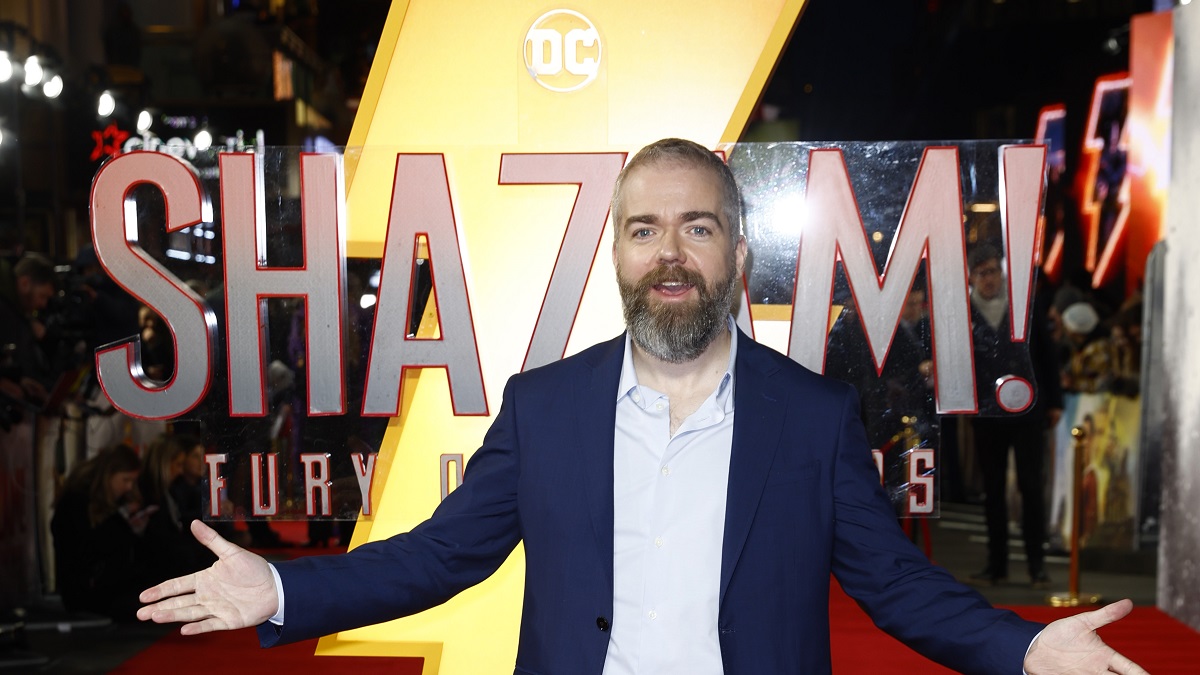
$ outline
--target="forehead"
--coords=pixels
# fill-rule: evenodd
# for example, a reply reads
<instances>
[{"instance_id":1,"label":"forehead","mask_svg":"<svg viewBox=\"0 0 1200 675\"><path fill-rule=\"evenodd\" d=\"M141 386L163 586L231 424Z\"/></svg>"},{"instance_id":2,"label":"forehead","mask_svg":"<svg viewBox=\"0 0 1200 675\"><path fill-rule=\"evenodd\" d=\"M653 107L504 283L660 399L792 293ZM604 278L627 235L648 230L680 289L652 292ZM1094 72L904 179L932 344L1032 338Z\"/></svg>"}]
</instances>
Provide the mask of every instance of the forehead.
<instances>
[{"instance_id":1,"label":"forehead","mask_svg":"<svg viewBox=\"0 0 1200 675\"><path fill-rule=\"evenodd\" d=\"M639 166L632 170L623 183L620 201L623 218L647 214L657 214L674 210L689 211L710 210L718 214L722 203L722 191L720 181L713 171L705 167L665 160Z\"/></svg>"}]
</instances>

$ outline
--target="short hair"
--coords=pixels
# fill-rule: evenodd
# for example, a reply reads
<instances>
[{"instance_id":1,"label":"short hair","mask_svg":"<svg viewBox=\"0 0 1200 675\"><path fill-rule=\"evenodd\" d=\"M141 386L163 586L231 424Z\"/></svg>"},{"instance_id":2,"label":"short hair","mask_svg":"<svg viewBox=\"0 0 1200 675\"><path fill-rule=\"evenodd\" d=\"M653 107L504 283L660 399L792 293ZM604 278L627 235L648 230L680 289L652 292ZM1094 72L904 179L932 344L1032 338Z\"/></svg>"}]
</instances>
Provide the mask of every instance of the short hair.
<instances>
[{"instance_id":1,"label":"short hair","mask_svg":"<svg viewBox=\"0 0 1200 675\"><path fill-rule=\"evenodd\" d=\"M615 182L611 204L611 210L618 235L621 217L621 200L624 182L631 172L641 166L671 162L686 166L708 169L717 177L722 189L722 209L730 231L732 241L735 245L741 233L742 202L741 194L731 170L712 150L692 141L676 138L666 138L647 145L633 156L619 174Z\"/></svg>"},{"instance_id":2,"label":"short hair","mask_svg":"<svg viewBox=\"0 0 1200 675\"><path fill-rule=\"evenodd\" d=\"M38 253L29 252L23 255L14 268L14 276L19 277L28 277L36 284L56 284L57 279L54 266L49 259Z\"/></svg>"},{"instance_id":3,"label":"short hair","mask_svg":"<svg viewBox=\"0 0 1200 675\"><path fill-rule=\"evenodd\" d=\"M991 260L1001 261L1002 257L998 249L989 244L981 244L973 249L968 256L968 270L973 271L980 265Z\"/></svg>"}]
</instances>

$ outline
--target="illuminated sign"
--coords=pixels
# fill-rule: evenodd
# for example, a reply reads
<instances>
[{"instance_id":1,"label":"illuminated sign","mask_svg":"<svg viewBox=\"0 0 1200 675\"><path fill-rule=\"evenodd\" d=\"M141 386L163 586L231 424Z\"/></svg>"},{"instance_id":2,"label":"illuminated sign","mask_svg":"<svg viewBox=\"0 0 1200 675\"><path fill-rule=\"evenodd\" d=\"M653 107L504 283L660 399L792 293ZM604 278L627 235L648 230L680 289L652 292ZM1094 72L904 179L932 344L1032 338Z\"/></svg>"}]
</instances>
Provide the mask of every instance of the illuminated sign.
<instances>
[{"instance_id":1,"label":"illuminated sign","mask_svg":"<svg viewBox=\"0 0 1200 675\"><path fill-rule=\"evenodd\" d=\"M1099 78L1095 84L1083 146L1082 160L1083 196L1081 207L1087 245L1086 266L1092 273L1092 285L1098 288L1112 281L1123 261L1117 255L1122 249L1130 206L1130 178L1126 170L1128 163L1127 119L1129 90L1132 81L1125 72Z\"/></svg>"},{"instance_id":2,"label":"illuminated sign","mask_svg":"<svg viewBox=\"0 0 1200 675\"><path fill-rule=\"evenodd\" d=\"M121 151L124 143L130 136L129 132L119 128L114 122L110 122L104 129L91 131L91 137L94 145L88 159L94 162L116 154Z\"/></svg>"},{"instance_id":3,"label":"illuminated sign","mask_svg":"<svg viewBox=\"0 0 1200 675\"><path fill-rule=\"evenodd\" d=\"M1048 150L1047 169L1048 192L1052 190L1064 191L1068 189L1066 182L1065 131L1066 109L1064 104L1054 104L1045 107L1039 112L1035 137L1036 142L1046 145ZM1048 205L1046 209L1047 213L1043 219L1041 240L1043 247L1039 249L1039 258L1042 268L1051 279L1057 280L1061 272L1063 251L1066 234L1063 228L1065 224L1063 215L1050 212L1052 207Z\"/></svg>"}]
</instances>

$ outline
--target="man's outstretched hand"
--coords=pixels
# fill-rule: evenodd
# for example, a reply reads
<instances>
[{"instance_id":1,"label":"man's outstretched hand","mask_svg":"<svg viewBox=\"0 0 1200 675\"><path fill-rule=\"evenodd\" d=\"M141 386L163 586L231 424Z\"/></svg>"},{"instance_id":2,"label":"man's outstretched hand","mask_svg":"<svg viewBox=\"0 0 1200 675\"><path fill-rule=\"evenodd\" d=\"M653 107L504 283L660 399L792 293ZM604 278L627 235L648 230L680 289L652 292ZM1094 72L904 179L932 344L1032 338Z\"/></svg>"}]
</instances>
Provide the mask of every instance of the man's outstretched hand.
<instances>
[{"instance_id":1,"label":"man's outstretched hand","mask_svg":"<svg viewBox=\"0 0 1200 675\"><path fill-rule=\"evenodd\" d=\"M220 630L231 630L260 624L275 614L279 604L273 575L265 559L225 540L208 526L197 520L191 523L191 531L198 541L217 555L218 561L209 568L193 574L169 580L142 592L138 599L148 605L138 609L137 616L140 620L151 620L157 623L183 622L182 635L191 635Z\"/></svg>"},{"instance_id":2,"label":"man's outstretched hand","mask_svg":"<svg viewBox=\"0 0 1200 675\"><path fill-rule=\"evenodd\" d=\"M1094 611L1083 613L1053 622L1042 631L1031 646L1024 662L1024 671L1030 675L1063 674L1061 675L1112 673L1131 675L1147 675L1145 670L1104 643L1097 634L1096 630L1129 614L1134 604L1127 599L1113 603Z\"/></svg>"}]
</instances>

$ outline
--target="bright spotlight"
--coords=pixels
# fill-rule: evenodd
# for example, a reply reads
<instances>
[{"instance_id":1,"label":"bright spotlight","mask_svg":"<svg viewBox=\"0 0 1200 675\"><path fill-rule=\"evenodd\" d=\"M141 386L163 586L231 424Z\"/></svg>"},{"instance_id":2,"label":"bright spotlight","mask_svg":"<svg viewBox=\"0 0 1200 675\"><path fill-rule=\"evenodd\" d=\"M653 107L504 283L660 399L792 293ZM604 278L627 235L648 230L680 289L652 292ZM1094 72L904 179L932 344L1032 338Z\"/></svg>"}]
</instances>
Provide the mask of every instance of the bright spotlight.
<instances>
[{"instance_id":1,"label":"bright spotlight","mask_svg":"<svg viewBox=\"0 0 1200 675\"><path fill-rule=\"evenodd\" d=\"M770 227L776 232L791 236L796 236L800 234L808 218L808 210L804 196L800 194L789 194L776 197L771 209L771 216Z\"/></svg>"},{"instance_id":2,"label":"bright spotlight","mask_svg":"<svg viewBox=\"0 0 1200 675\"><path fill-rule=\"evenodd\" d=\"M137 130L140 132L144 132L148 131L152 124L152 116L148 110L142 110L139 114L137 120Z\"/></svg>"},{"instance_id":3,"label":"bright spotlight","mask_svg":"<svg viewBox=\"0 0 1200 675\"><path fill-rule=\"evenodd\" d=\"M105 90L99 96L97 108L97 112L100 117L107 117L115 111L116 102L113 96L109 91Z\"/></svg>"},{"instance_id":4,"label":"bright spotlight","mask_svg":"<svg viewBox=\"0 0 1200 675\"><path fill-rule=\"evenodd\" d=\"M212 136L206 129L202 129L194 136L194 144L197 150L203 151L209 149L212 144Z\"/></svg>"},{"instance_id":5,"label":"bright spotlight","mask_svg":"<svg viewBox=\"0 0 1200 675\"><path fill-rule=\"evenodd\" d=\"M0 129L0 146L2 146L4 141L4 134L3 129Z\"/></svg>"},{"instance_id":6,"label":"bright spotlight","mask_svg":"<svg viewBox=\"0 0 1200 675\"><path fill-rule=\"evenodd\" d=\"M64 85L61 76L56 74L43 84L43 92L46 97L50 99L56 98L62 93Z\"/></svg>"},{"instance_id":7,"label":"bright spotlight","mask_svg":"<svg viewBox=\"0 0 1200 675\"><path fill-rule=\"evenodd\" d=\"M12 77L13 71L13 67L7 51L0 51L0 82L6 82Z\"/></svg>"},{"instance_id":8,"label":"bright spotlight","mask_svg":"<svg viewBox=\"0 0 1200 675\"><path fill-rule=\"evenodd\" d=\"M25 76L24 81L25 85L32 87L36 86L41 83L44 73L38 57L35 54L27 58L24 65Z\"/></svg>"}]
</instances>

